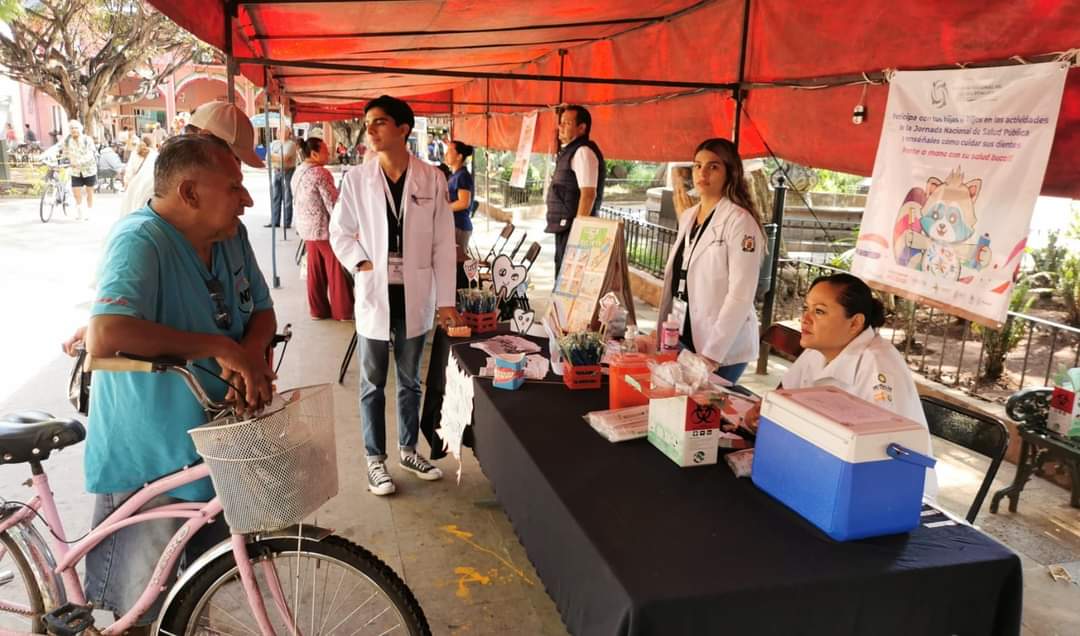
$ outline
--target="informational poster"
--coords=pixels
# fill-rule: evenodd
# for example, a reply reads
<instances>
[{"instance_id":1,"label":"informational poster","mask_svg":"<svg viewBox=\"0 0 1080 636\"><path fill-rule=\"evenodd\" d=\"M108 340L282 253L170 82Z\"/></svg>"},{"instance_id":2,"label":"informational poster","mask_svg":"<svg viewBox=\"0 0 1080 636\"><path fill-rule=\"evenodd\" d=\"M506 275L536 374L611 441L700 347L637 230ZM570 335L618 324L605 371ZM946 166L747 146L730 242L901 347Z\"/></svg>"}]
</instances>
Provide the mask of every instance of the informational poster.
<instances>
[{"instance_id":1,"label":"informational poster","mask_svg":"<svg viewBox=\"0 0 1080 636\"><path fill-rule=\"evenodd\" d=\"M628 312L628 324L635 323L632 297L629 287L629 276L622 224L618 221L593 217L579 217L574 219L561 268L553 294L552 309L563 331L569 333L591 329L594 325L600 297L610 291L614 292Z\"/></svg>"},{"instance_id":2,"label":"informational poster","mask_svg":"<svg viewBox=\"0 0 1080 636\"><path fill-rule=\"evenodd\" d=\"M534 111L523 116L518 146L509 185L518 188L524 188L526 184L536 127L538 112Z\"/></svg>"},{"instance_id":3,"label":"informational poster","mask_svg":"<svg viewBox=\"0 0 1080 636\"><path fill-rule=\"evenodd\" d=\"M1006 320L1013 279L1025 247L1032 212L1041 187L1061 105L1067 65L1058 62L1004 67L938 71L898 72L893 76L869 195L851 271L874 286L991 327L998 327Z\"/></svg>"}]
</instances>

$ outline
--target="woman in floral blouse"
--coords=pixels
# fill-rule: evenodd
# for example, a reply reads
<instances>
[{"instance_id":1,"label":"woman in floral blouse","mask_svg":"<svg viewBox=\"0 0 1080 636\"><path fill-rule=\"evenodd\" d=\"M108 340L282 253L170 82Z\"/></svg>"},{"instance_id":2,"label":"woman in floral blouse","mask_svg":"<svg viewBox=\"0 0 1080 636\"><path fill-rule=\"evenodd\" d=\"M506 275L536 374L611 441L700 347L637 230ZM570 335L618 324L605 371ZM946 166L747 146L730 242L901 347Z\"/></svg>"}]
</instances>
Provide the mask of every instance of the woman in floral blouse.
<instances>
[{"instance_id":1,"label":"woman in floral blouse","mask_svg":"<svg viewBox=\"0 0 1080 636\"><path fill-rule=\"evenodd\" d=\"M339 194L331 174L325 167L330 155L330 148L320 138L310 138L301 142L301 156L305 159L296 169L291 182L293 197L294 219L298 235L306 242L307 264L307 287L310 316L314 321L333 317L337 320L353 320L353 292L351 282L330 248L328 226L331 212Z\"/></svg>"}]
</instances>

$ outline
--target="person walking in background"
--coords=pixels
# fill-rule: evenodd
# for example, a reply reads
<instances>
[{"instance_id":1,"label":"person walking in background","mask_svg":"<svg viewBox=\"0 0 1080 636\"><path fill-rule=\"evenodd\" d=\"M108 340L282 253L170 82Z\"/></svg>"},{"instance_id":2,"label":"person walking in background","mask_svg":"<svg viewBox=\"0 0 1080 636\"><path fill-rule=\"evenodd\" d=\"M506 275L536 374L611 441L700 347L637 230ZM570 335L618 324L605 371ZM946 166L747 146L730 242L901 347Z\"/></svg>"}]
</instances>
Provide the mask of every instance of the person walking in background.
<instances>
[{"instance_id":1,"label":"person walking in background","mask_svg":"<svg viewBox=\"0 0 1080 636\"><path fill-rule=\"evenodd\" d=\"M97 158L96 145L91 137L83 133L83 126L79 121L71 120L69 124L69 135L64 138L62 149L64 155L70 163L71 186L76 202L76 219L84 220L83 202L85 198L87 214L93 206L93 196L97 175Z\"/></svg>"},{"instance_id":2,"label":"person walking in background","mask_svg":"<svg viewBox=\"0 0 1080 636\"><path fill-rule=\"evenodd\" d=\"M17 142L17 138L16 133L11 123L5 124L5 129L4 133L7 146L9 150L13 149Z\"/></svg>"},{"instance_id":3,"label":"person walking in background","mask_svg":"<svg viewBox=\"0 0 1080 636\"><path fill-rule=\"evenodd\" d=\"M271 195L271 221L263 227L280 227L283 221L285 229L292 227L293 207L291 181L298 157L298 149L296 143L292 138L292 129L286 125L281 128L280 139L273 141L270 147L270 159L274 172L274 177Z\"/></svg>"},{"instance_id":4,"label":"person walking in background","mask_svg":"<svg viewBox=\"0 0 1080 636\"><path fill-rule=\"evenodd\" d=\"M473 147L460 141L455 140L450 142L445 155L446 162L451 172L448 182L450 209L454 213L455 241L457 252L457 288L468 287L469 282L464 272L463 264L468 258L467 250L473 227L471 219L471 212L476 209L474 179L465 165L467 159L473 155L474 151Z\"/></svg>"},{"instance_id":5,"label":"person walking in background","mask_svg":"<svg viewBox=\"0 0 1080 636\"><path fill-rule=\"evenodd\" d=\"M155 146L160 147L163 142L168 138L168 133L162 126L160 123L155 122L152 129L152 133L155 144Z\"/></svg>"},{"instance_id":6,"label":"person walking in background","mask_svg":"<svg viewBox=\"0 0 1080 636\"><path fill-rule=\"evenodd\" d=\"M121 217L145 205L152 192L154 164L158 155L152 136L144 134L135 150L130 156L125 168L124 178L125 192L120 211Z\"/></svg>"},{"instance_id":7,"label":"person walking in background","mask_svg":"<svg viewBox=\"0 0 1080 636\"><path fill-rule=\"evenodd\" d=\"M604 159L599 147L590 140L591 126L591 115L583 106L569 105L564 108L559 116L558 131L559 140L562 146L556 158L556 165L546 198L547 212L547 225L544 232L555 234L555 268L558 275L574 218L581 216L591 216L598 211L602 201L605 179Z\"/></svg>"},{"instance_id":8,"label":"person walking in background","mask_svg":"<svg viewBox=\"0 0 1080 636\"><path fill-rule=\"evenodd\" d=\"M28 143L33 143L38 141L37 137L29 124L25 124L24 141Z\"/></svg>"},{"instance_id":9,"label":"person walking in background","mask_svg":"<svg viewBox=\"0 0 1080 636\"><path fill-rule=\"evenodd\" d=\"M330 216L339 194L331 174L325 165L329 159L329 146L320 138L311 138L299 144L303 160L296 169L291 183L297 234L306 243L307 265L307 292L310 316L315 320L330 318L337 320L351 320L353 316L353 294L351 282L343 270L330 245L329 224Z\"/></svg>"},{"instance_id":10,"label":"person walking in background","mask_svg":"<svg viewBox=\"0 0 1080 636\"><path fill-rule=\"evenodd\" d=\"M339 166L340 165L347 165L348 157L348 149L342 142L338 142L336 149L336 153Z\"/></svg>"}]
</instances>

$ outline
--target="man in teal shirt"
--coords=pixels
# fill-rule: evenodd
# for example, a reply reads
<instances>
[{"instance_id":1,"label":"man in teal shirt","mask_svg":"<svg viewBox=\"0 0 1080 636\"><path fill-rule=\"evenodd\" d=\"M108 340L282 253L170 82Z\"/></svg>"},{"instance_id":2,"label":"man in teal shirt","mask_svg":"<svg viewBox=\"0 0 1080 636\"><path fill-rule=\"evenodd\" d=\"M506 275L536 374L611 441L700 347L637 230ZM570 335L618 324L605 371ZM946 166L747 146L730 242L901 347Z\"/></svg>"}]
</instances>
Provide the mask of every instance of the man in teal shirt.
<instances>
[{"instance_id":1,"label":"man in teal shirt","mask_svg":"<svg viewBox=\"0 0 1080 636\"><path fill-rule=\"evenodd\" d=\"M118 222L111 234L101 268L99 288L86 334L87 351L94 357L110 357L122 352L145 356L170 356L191 360L228 380L238 391L200 369L193 369L211 399L234 398L243 410L255 410L271 399L273 373L264 355L277 327L269 290L257 264L240 217L253 201L243 185L239 161L224 140L201 134L176 136L163 145L154 167L154 195L149 204ZM198 457L186 431L205 421L204 411L178 375L99 372L93 378L85 463L87 489L97 495L93 525L97 525L134 491L146 483L196 462ZM158 556L180 523L177 519L138 524L114 534L92 551L87 560L87 597L99 607L121 614L133 605L144 588ZM178 500L201 501L214 497L209 480L201 480L151 501L149 508ZM140 624L151 623L156 610L142 617Z\"/></svg>"}]
</instances>

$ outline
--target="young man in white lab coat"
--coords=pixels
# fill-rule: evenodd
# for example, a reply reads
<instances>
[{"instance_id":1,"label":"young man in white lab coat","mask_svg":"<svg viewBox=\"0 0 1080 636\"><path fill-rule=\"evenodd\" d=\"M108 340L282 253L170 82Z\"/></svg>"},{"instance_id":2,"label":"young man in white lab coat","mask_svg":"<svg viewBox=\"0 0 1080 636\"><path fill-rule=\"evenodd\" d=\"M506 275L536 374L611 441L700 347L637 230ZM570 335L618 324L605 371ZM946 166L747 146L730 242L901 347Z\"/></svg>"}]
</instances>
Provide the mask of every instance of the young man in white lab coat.
<instances>
[{"instance_id":1,"label":"young man in white lab coat","mask_svg":"<svg viewBox=\"0 0 1080 636\"><path fill-rule=\"evenodd\" d=\"M419 433L420 365L425 337L435 321L443 327L459 325L461 320L455 308L455 237L445 178L438 169L410 155L405 142L415 123L412 109L403 101L384 95L365 105L366 139L378 158L346 173L330 223L330 243L340 263L351 270L355 279L355 315L361 371L360 404L370 491L377 495L391 495L396 489L386 468L385 398L384 393L391 347L395 357L400 467L425 480L438 480L443 473L415 451Z\"/></svg>"}]
</instances>

